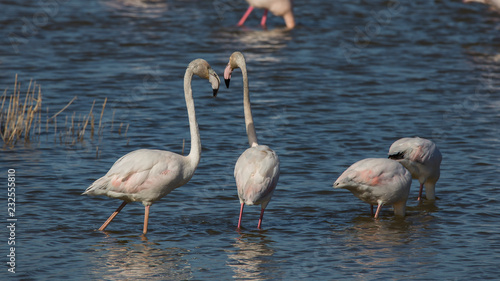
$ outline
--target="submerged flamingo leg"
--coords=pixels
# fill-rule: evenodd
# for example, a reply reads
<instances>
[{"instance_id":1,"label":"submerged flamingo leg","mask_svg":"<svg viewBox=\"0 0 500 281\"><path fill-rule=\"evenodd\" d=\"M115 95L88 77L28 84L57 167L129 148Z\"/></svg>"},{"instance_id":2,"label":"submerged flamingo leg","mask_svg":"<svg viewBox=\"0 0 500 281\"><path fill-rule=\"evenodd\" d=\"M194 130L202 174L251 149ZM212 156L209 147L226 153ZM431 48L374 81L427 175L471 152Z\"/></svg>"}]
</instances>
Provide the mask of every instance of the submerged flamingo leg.
<instances>
[{"instance_id":1,"label":"submerged flamingo leg","mask_svg":"<svg viewBox=\"0 0 500 281\"><path fill-rule=\"evenodd\" d=\"M264 27L266 26L267 17L268 11L266 8L264 11L264 13L261 20L261 26Z\"/></svg>"},{"instance_id":2,"label":"submerged flamingo leg","mask_svg":"<svg viewBox=\"0 0 500 281\"><path fill-rule=\"evenodd\" d=\"M144 223L143 234L146 234L147 232L149 216L149 212L150 206L145 206L145 210Z\"/></svg>"},{"instance_id":3,"label":"submerged flamingo leg","mask_svg":"<svg viewBox=\"0 0 500 281\"><path fill-rule=\"evenodd\" d=\"M254 7L250 6L249 7L238 23L237 25L240 26L242 26L247 19L251 12L253 11Z\"/></svg>"},{"instance_id":4,"label":"submerged flamingo leg","mask_svg":"<svg viewBox=\"0 0 500 281\"><path fill-rule=\"evenodd\" d=\"M241 205L239 219L238 225L237 229L240 229L242 219L243 209L244 207L244 203L241 203Z\"/></svg>"},{"instance_id":5,"label":"submerged flamingo leg","mask_svg":"<svg viewBox=\"0 0 500 281\"><path fill-rule=\"evenodd\" d=\"M379 204L376 211L374 218L377 219L382 206L382 204Z\"/></svg>"},{"instance_id":6,"label":"submerged flamingo leg","mask_svg":"<svg viewBox=\"0 0 500 281\"><path fill-rule=\"evenodd\" d=\"M124 201L117 209L116 211L111 214L111 215L104 223L99 229L99 231L103 231L116 216L123 208L128 202L126 201Z\"/></svg>"},{"instance_id":7,"label":"submerged flamingo leg","mask_svg":"<svg viewBox=\"0 0 500 281\"><path fill-rule=\"evenodd\" d=\"M258 225L258 229L261 229L262 219L263 221L264 210L266 209L262 208L261 211L261 212Z\"/></svg>"},{"instance_id":8,"label":"submerged flamingo leg","mask_svg":"<svg viewBox=\"0 0 500 281\"><path fill-rule=\"evenodd\" d=\"M420 184L420 186L418 198L417 200L420 201L422 197L423 188L424 184L422 184L424 183Z\"/></svg>"}]
</instances>

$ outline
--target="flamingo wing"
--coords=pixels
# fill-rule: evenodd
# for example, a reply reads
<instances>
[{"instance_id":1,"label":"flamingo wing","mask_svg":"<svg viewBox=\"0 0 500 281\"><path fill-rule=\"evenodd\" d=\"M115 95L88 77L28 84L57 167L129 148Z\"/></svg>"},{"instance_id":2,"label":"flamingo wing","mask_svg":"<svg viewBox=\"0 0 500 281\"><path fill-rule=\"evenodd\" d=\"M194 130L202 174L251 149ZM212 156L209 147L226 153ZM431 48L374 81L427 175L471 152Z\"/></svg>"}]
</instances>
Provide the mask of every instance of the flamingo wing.
<instances>
[{"instance_id":1,"label":"flamingo wing","mask_svg":"<svg viewBox=\"0 0 500 281\"><path fill-rule=\"evenodd\" d=\"M274 191L278 181L280 168L279 165L279 158L273 150L264 145L258 145L247 149L239 158L235 166L234 175L238 189L238 194L241 202L244 202L249 205L267 203L270 199Z\"/></svg>"},{"instance_id":2,"label":"flamingo wing","mask_svg":"<svg viewBox=\"0 0 500 281\"><path fill-rule=\"evenodd\" d=\"M411 175L402 165L395 161L387 159L368 158L357 162L350 166L334 183L334 188L344 188L350 190L354 195L362 200L371 204L377 204L382 197L387 199L383 201L393 201L389 199L398 185L404 183L411 181Z\"/></svg>"},{"instance_id":3,"label":"flamingo wing","mask_svg":"<svg viewBox=\"0 0 500 281\"><path fill-rule=\"evenodd\" d=\"M395 160L401 159L405 159L422 164L426 164L432 162L438 162L438 166L440 164L442 156L435 144L431 141L423 138L416 137L414 138L402 138L398 140L392 144L389 150L389 157Z\"/></svg>"},{"instance_id":4,"label":"flamingo wing","mask_svg":"<svg viewBox=\"0 0 500 281\"><path fill-rule=\"evenodd\" d=\"M167 151L156 150L141 149L129 153L118 159L110 169L107 174L94 182L84 193L91 195L104 195L129 201L152 201L160 195L158 199L167 194L172 190L181 185L182 177L182 173L181 156ZM171 187L164 190L165 186Z\"/></svg>"}]
</instances>

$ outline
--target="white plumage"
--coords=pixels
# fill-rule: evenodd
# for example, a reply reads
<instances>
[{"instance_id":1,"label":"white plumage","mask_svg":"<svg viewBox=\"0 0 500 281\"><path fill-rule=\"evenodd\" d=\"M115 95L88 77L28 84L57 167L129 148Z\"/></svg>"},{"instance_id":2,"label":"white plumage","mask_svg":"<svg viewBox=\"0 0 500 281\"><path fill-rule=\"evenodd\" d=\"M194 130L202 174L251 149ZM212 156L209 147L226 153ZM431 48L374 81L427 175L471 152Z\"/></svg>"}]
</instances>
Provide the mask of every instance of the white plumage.
<instances>
[{"instance_id":1,"label":"white plumage","mask_svg":"<svg viewBox=\"0 0 500 281\"><path fill-rule=\"evenodd\" d=\"M427 200L435 200L435 186L440 176L440 165L442 160L442 156L436 145L431 141L423 138L415 137L413 138L403 138L398 140L392 144L389 150L389 158L400 162L403 166L409 170L413 178L419 180L420 186L418 200L421 200L423 188L425 186Z\"/></svg>"},{"instance_id":2,"label":"white plumage","mask_svg":"<svg viewBox=\"0 0 500 281\"><path fill-rule=\"evenodd\" d=\"M106 175L95 181L84 193L91 195L102 195L123 200L130 202L135 201L141 202L146 206L150 205L172 191L174 189L187 183L195 172L190 169L185 168L190 165L184 162L183 156L167 151L158 150L140 149L127 154L115 162Z\"/></svg>"},{"instance_id":3,"label":"white plumage","mask_svg":"<svg viewBox=\"0 0 500 281\"><path fill-rule=\"evenodd\" d=\"M410 172L397 162L389 159L379 158L368 158L359 161L350 166L334 183L333 188L343 188L349 190L357 197L363 201L372 205L378 205L374 218L378 218L379 213L383 205L393 205L395 215L401 216L405 216L406 202L408 197L412 179Z\"/></svg>"},{"instance_id":4,"label":"white plumage","mask_svg":"<svg viewBox=\"0 0 500 281\"><path fill-rule=\"evenodd\" d=\"M258 145L249 148L240 156L235 166L234 175L238 189L238 194L241 204L245 203L247 205L262 205L262 208L265 209L272 196L278 181L279 175L279 159L275 152L267 146L263 145Z\"/></svg>"}]
</instances>

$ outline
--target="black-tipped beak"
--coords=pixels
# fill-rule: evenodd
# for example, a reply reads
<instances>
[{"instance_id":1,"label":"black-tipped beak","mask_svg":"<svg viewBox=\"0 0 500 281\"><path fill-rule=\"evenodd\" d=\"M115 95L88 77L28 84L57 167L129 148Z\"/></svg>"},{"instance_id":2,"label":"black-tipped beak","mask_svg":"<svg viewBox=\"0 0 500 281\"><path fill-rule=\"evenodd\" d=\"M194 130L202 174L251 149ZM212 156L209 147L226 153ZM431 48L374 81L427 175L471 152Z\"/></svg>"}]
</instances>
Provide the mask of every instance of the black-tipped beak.
<instances>
[{"instance_id":1,"label":"black-tipped beak","mask_svg":"<svg viewBox=\"0 0 500 281\"><path fill-rule=\"evenodd\" d=\"M389 160L390 159L397 160L404 159L405 154L402 152L398 152L398 153L390 155L388 155Z\"/></svg>"},{"instance_id":2,"label":"black-tipped beak","mask_svg":"<svg viewBox=\"0 0 500 281\"><path fill-rule=\"evenodd\" d=\"M218 92L218 89L213 89L213 97L216 97Z\"/></svg>"},{"instance_id":3,"label":"black-tipped beak","mask_svg":"<svg viewBox=\"0 0 500 281\"><path fill-rule=\"evenodd\" d=\"M226 87L229 88L230 83L230 79L224 79L225 81Z\"/></svg>"}]
</instances>

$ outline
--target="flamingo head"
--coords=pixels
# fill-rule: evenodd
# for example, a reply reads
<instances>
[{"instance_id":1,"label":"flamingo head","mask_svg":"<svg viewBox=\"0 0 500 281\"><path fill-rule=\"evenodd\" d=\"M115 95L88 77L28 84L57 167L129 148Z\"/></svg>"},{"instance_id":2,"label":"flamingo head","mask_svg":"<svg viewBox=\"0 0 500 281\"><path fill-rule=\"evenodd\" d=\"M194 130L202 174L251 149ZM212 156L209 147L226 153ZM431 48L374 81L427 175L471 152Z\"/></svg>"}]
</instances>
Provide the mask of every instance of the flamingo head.
<instances>
[{"instance_id":1,"label":"flamingo head","mask_svg":"<svg viewBox=\"0 0 500 281\"><path fill-rule=\"evenodd\" d=\"M246 69L246 64L245 59L242 53L240 52L234 52L230 57L229 61L224 71L224 78L227 89L229 87L232 71L237 68Z\"/></svg>"},{"instance_id":2,"label":"flamingo head","mask_svg":"<svg viewBox=\"0 0 500 281\"><path fill-rule=\"evenodd\" d=\"M213 95L216 96L220 85L220 79L217 74L211 67L208 62L202 59L198 59L194 60L189 64L188 69L191 68L194 74L202 78L209 80L212 86L213 91Z\"/></svg>"}]
</instances>

